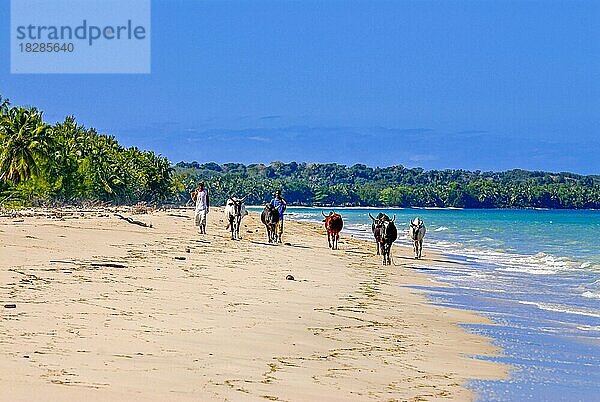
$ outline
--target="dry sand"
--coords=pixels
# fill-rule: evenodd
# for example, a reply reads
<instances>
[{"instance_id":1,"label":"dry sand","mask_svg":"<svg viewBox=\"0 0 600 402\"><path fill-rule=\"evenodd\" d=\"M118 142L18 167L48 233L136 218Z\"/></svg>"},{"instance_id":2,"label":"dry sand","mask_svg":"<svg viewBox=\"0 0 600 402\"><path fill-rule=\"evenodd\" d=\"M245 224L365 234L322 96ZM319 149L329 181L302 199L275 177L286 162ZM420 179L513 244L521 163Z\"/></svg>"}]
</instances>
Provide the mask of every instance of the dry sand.
<instances>
[{"instance_id":1,"label":"dry sand","mask_svg":"<svg viewBox=\"0 0 600 402\"><path fill-rule=\"evenodd\" d=\"M487 320L470 312L433 306L417 291L405 286L431 284L431 278L415 270L408 247L393 246L395 265L384 267L374 252L374 244L342 236L339 251L328 250L324 229L307 223L287 222L284 241L291 244L276 246L265 243L265 233L256 213L243 219L242 241L229 241L221 210L213 209L208 217L208 235L198 235L192 225L192 211L186 208L132 216L153 225L153 229L136 226L114 217L114 210L78 211L72 208L53 215L37 210L24 211L21 217L0 217L0 399L4 401L62 400L286 400L290 401L337 400L470 400L474 394L463 386L469 378L497 379L506 377L507 367L468 357L499 353L485 338L464 332L456 323L483 323ZM435 259L441 259L429 251L422 263ZM13 310L3 306L11 302L17 305ZM296 280L285 280L288 274Z\"/></svg>"}]
</instances>

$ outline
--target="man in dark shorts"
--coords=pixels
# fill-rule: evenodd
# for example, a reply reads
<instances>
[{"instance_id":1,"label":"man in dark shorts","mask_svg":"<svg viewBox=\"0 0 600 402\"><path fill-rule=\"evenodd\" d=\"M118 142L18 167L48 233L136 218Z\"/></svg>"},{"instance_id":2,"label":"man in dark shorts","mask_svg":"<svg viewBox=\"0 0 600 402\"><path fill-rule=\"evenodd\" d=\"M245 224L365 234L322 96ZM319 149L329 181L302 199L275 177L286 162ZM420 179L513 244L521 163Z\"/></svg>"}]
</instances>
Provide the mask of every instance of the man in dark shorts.
<instances>
[{"instance_id":1,"label":"man in dark shorts","mask_svg":"<svg viewBox=\"0 0 600 402\"><path fill-rule=\"evenodd\" d=\"M284 221L284 214L287 205L286 201L282 198L280 189L274 192L275 199L274 197L270 203L270 204L274 206L278 210L280 217L276 227L276 233L280 243L282 242L282 238Z\"/></svg>"}]
</instances>

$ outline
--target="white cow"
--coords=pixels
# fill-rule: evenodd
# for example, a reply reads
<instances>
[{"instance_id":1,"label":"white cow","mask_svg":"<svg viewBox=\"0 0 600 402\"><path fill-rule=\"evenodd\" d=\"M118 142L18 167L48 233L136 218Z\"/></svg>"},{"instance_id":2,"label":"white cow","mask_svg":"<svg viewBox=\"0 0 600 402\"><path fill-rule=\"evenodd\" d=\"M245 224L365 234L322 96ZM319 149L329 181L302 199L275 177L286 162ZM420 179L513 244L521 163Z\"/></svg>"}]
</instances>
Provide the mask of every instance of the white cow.
<instances>
[{"instance_id":1,"label":"white cow","mask_svg":"<svg viewBox=\"0 0 600 402\"><path fill-rule=\"evenodd\" d=\"M247 196L240 199L235 197L231 197L227 200L225 208L225 218L228 223L227 228L230 228L231 232L231 240L241 240L240 233L241 219L248 213L245 209L244 203L247 198Z\"/></svg>"},{"instance_id":2,"label":"white cow","mask_svg":"<svg viewBox=\"0 0 600 402\"><path fill-rule=\"evenodd\" d=\"M421 258L422 252L423 239L426 233L426 229L423 221L418 217L410 223L409 234L408 232L410 238L413 242L415 255L415 259Z\"/></svg>"}]
</instances>

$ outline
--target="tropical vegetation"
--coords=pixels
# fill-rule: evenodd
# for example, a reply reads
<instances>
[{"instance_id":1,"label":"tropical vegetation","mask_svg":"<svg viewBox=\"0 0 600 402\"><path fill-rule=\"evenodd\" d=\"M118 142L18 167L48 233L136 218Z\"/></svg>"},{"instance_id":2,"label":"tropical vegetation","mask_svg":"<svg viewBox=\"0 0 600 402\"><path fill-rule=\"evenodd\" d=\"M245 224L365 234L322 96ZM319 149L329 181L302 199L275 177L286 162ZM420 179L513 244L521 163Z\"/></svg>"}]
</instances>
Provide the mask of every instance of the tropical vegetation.
<instances>
[{"instance_id":1,"label":"tropical vegetation","mask_svg":"<svg viewBox=\"0 0 600 402\"><path fill-rule=\"evenodd\" d=\"M51 125L43 121L42 112L33 107L10 106L9 101L0 97L0 200L4 203L39 204L54 202L71 203L94 200L116 203L133 203L141 201L157 203L169 201L176 190L171 163L166 158L149 151L142 151L135 147L127 148L121 146L113 136L100 134L77 123L74 117L69 116L62 122Z\"/></svg>"},{"instance_id":2,"label":"tropical vegetation","mask_svg":"<svg viewBox=\"0 0 600 402\"><path fill-rule=\"evenodd\" d=\"M203 179L221 203L228 194L243 195L249 194L248 202L258 204L270 199L274 188L282 189L288 203L300 205L315 205L408 207L413 206L475 208L570 208L584 209L600 208L600 176L584 176L571 173L556 173L515 170L503 172L488 172L457 170L425 170L421 168L406 168L401 165L381 168L374 168L359 164L350 167L337 164L321 164L273 162L269 165L229 163L221 165L214 163L180 162L174 167L177 174L185 176L186 188Z\"/></svg>"}]
</instances>

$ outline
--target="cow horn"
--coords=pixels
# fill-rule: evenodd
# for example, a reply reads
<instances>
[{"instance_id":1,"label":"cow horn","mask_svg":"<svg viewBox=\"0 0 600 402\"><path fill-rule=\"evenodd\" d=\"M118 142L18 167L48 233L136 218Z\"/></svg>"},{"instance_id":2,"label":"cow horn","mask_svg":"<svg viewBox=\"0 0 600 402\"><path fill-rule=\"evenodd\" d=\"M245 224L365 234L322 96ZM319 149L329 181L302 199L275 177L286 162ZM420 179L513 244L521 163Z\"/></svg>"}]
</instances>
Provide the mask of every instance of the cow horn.
<instances>
[{"instance_id":1,"label":"cow horn","mask_svg":"<svg viewBox=\"0 0 600 402\"><path fill-rule=\"evenodd\" d=\"M392 222L395 222L396 216L395 214L392 220Z\"/></svg>"},{"instance_id":2,"label":"cow horn","mask_svg":"<svg viewBox=\"0 0 600 402\"><path fill-rule=\"evenodd\" d=\"M321 213L322 213L323 217L327 217L323 212L322 210Z\"/></svg>"},{"instance_id":3,"label":"cow horn","mask_svg":"<svg viewBox=\"0 0 600 402\"><path fill-rule=\"evenodd\" d=\"M374 221L377 220L369 213L368 212L369 217Z\"/></svg>"},{"instance_id":4,"label":"cow horn","mask_svg":"<svg viewBox=\"0 0 600 402\"><path fill-rule=\"evenodd\" d=\"M247 195L243 197L241 201L243 202L241 203L245 202L249 195Z\"/></svg>"}]
</instances>

